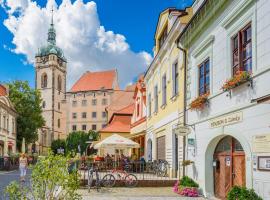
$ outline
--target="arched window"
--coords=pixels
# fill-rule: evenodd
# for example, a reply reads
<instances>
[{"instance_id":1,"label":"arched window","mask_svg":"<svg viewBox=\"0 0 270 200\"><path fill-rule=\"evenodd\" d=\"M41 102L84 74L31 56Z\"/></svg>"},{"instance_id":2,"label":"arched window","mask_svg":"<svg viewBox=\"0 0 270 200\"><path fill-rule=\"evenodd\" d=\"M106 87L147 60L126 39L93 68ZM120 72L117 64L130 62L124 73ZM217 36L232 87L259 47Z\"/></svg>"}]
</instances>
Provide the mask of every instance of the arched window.
<instances>
[{"instance_id":1,"label":"arched window","mask_svg":"<svg viewBox=\"0 0 270 200\"><path fill-rule=\"evenodd\" d=\"M62 80L60 74L57 79L57 84L58 82L57 88L60 92L62 89Z\"/></svg>"},{"instance_id":2,"label":"arched window","mask_svg":"<svg viewBox=\"0 0 270 200\"><path fill-rule=\"evenodd\" d=\"M41 77L41 88L46 88L47 87L48 79L47 74L45 73L43 73Z\"/></svg>"}]
</instances>

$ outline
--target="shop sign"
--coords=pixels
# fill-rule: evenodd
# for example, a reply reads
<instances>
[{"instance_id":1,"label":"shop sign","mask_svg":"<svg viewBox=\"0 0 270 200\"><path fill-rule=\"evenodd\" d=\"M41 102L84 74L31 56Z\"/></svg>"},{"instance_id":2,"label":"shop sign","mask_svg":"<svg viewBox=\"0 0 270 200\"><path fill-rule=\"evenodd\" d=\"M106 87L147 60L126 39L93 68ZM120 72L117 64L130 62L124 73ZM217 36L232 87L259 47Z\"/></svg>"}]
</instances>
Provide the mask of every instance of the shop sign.
<instances>
[{"instance_id":1,"label":"shop sign","mask_svg":"<svg viewBox=\"0 0 270 200\"><path fill-rule=\"evenodd\" d=\"M267 135L258 135L253 137L252 144L253 148L253 152L260 153L270 153L270 134L265 134Z\"/></svg>"},{"instance_id":2,"label":"shop sign","mask_svg":"<svg viewBox=\"0 0 270 200\"><path fill-rule=\"evenodd\" d=\"M174 133L177 135L182 136L186 136L190 134L191 132L190 128L187 126L178 126L174 129Z\"/></svg>"},{"instance_id":3,"label":"shop sign","mask_svg":"<svg viewBox=\"0 0 270 200\"><path fill-rule=\"evenodd\" d=\"M214 119L210 121L210 128L215 128L224 126L232 124L241 122L243 119L243 113L241 112L237 112L235 113L234 113L227 115Z\"/></svg>"}]
</instances>

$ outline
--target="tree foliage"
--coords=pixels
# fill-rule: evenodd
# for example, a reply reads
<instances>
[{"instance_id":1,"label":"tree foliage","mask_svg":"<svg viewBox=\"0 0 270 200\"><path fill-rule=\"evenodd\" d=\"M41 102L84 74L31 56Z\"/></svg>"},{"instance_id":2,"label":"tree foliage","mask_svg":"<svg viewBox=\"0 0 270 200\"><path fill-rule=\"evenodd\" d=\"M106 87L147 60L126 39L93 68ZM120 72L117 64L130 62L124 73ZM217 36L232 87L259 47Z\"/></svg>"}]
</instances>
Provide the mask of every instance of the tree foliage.
<instances>
[{"instance_id":1,"label":"tree foliage","mask_svg":"<svg viewBox=\"0 0 270 200\"><path fill-rule=\"evenodd\" d=\"M21 146L22 138L25 138L26 144L33 143L38 140L38 132L37 134L38 129L42 127L45 123L45 122L42 116L41 101L42 101L40 93L38 90L30 88L28 82L24 81L15 81L8 84L9 88L9 97L15 108L18 114L17 121L17 145L20 149Z\"/></svg>"},{"instance_id":2,"label":"tree foliage","mask_svg":"<svg viewBox=\"0 0 270 200\"><path fill-rule=\"evenodd\" d=\"M98 133L94 131L90 131L87 133L86 133L82 131L77 131L69 134L66 140L66 146L68 151L73 152L77 152L81 154L82 154L85 152L88 145L86 142L89 141L89 136L92 136L92 138L94 141L98 140L99 136L99 134ZM78 148L79 145L79 150ZM80 148L80 153L79 151Z\"/></svg>"},{"instance_id":3,"label":"tree foliage","mask_svg":"<svg viewBox=\"0 0 270 200\"><path fill-rule=\"evenodd\" d=\"M21 188L17 182L13 182L6 188L5 192L9 197L11 199L29 199L52 200L56 199L67 200L74 200L81 199L81 196L76 192L79 187L80 181L77 171L68 172L68 165L70 158L59 155L54 155L50 151L48 157L40 157L36 165L32 167L32 171L30 183L30 186L28 187Z\"/></svg>"},{"instance_id":4,"label":"tree foliage","mask_svg":"<svg viewBox=\"0 0 270 200\"><path fill-rule=\"evenodd\" d=\"M66 152L66 141L63 139L59 139L52 141L51 148L51 149L55 155L56 153L57 155L57 150L61 148L65 150L65 154Z\"/></svg>"}]
</instances>

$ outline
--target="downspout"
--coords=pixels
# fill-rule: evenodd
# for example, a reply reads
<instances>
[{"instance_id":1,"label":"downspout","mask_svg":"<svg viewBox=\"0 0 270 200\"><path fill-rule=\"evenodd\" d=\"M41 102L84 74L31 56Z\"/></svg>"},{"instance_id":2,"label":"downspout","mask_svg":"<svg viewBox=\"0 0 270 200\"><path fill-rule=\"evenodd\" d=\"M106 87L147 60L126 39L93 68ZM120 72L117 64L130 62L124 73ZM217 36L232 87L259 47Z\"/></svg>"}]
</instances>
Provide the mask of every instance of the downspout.
<instances>
[{"instance_id":1,"label":"downspout","mask_svg":"<svg viewBox=\"0 0 270 200\"><path fill-rule=\"evenodd\" d=\"M179 38L176 42L177 44L177 48L181 50L183 52L184 66L184 108L183 119L184 127L187 123L186 111L187 103L186 104L187 97L187 89L186 85L187 81L187 51L186 49L179 46ZM183 162L185 162L186 158L186 136L183 136ZM186 167L187 166L183 165L183 176L187 175L186 174Z\"/></svg>"}]
</instances>

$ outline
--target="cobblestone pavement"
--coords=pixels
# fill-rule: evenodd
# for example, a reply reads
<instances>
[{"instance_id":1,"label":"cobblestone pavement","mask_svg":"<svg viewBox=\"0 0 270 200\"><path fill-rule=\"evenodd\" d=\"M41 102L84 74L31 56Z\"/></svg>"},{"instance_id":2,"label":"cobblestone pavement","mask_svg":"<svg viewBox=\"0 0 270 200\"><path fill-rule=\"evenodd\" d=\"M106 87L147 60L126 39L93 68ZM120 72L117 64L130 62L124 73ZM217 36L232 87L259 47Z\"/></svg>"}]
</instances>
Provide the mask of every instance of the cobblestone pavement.
<instances>
[{"instance_id":1,"label":"cobblestone pavement","mask_svg":"<svg viewBox=\"0 0 270 200\"><path fill-rule=\"evenodd\" d=\"M171 187L146 187L128 188L120 187L118 188L103 188L98 192L94 189L90 191L90 193L89 194L87 189L83 189L79 190L79 193L82 194L84 200L92 199L97 200L181 200L193 200L191 199L198 200L204 200L204 198L191 198L181 197L173 192Z\"/></svg>"},{"instance_id":2,"label":"cobblestone pavement","mask_svg":"<svg viewBox=\"0 0 270 200\"><path fill-rule=\"evenodd\" d=\"M4 199L4 190L7 185L11 182L14 181L18 181L19 179L19 170L14 170L16 171L6 172L1 171L0 174L0 200ZM29 175L30 173L28 169L27 171L27 175L26 180L29 180Z\"/></svg>"}]
</instances>

